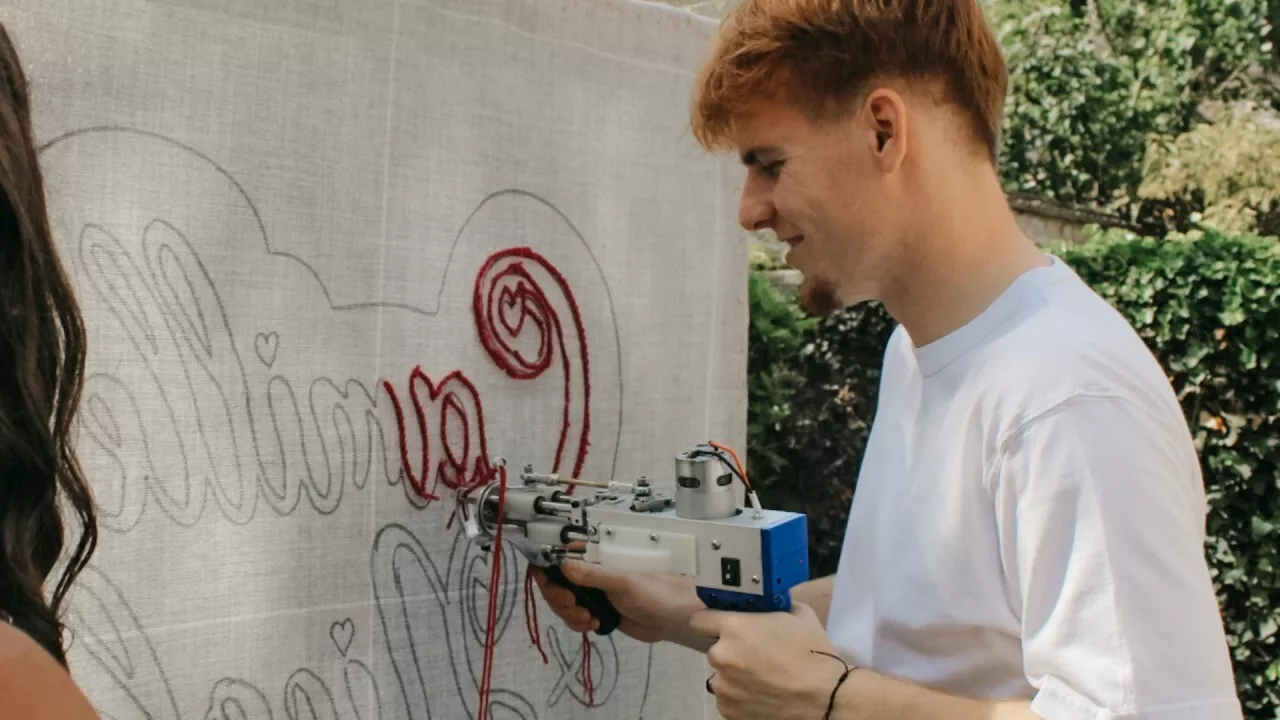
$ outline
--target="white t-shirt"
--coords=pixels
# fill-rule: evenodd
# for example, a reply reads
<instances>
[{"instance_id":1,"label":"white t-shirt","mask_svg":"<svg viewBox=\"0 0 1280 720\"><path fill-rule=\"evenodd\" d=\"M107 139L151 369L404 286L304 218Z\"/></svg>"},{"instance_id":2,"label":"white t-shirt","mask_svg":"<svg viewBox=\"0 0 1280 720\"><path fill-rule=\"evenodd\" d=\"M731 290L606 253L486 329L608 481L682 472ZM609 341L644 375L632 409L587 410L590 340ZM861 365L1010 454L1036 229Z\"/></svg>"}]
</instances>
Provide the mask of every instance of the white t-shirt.
<instances>
[{"instance_id":1,"label":"white t-shirt","mask_svg":"<svg viewBox=\"0 0 1280 720\"><path fill-rule=\"evenodd\" d=\"M899 326L886 350L877 410L848 521L827 627L832 641L852 663L970 697L1031 699L1034 713L1048 720L1228 720L1242 718L1222 624L1204 555L1205 494L1193 441L1169 383L1155 359L1126 321L1060 260L1025 273L980 317L938 341L917 349Z\"/></svg>"}]
</instances>

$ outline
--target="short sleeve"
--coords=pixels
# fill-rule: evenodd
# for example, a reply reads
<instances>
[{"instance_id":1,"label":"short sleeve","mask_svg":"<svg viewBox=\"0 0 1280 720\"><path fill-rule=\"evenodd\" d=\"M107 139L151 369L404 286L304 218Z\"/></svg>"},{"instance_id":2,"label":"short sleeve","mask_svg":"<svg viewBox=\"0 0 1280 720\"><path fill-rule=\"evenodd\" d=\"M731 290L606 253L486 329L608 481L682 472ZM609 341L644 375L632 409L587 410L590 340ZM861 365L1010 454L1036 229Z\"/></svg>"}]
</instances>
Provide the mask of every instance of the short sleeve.
<instances>
[{"instance_id":1,"label":"short sleeve","mask_svg":"<svg viewBox=\"0 0 1280 720\"><path fill-rule=\"evenodd\" d=\"M1001 557L1009 596L1021 623L1026 678L1037 690L1031 709L1047 720L1230 720L1242 717L1220 614L1204 554L1205 501L1198 461L1185 431L1126 399L1106 396L1073 397L1018 428L1002 441L999 460L988 481L995 503Z\"/></svg>"}]
</instances>

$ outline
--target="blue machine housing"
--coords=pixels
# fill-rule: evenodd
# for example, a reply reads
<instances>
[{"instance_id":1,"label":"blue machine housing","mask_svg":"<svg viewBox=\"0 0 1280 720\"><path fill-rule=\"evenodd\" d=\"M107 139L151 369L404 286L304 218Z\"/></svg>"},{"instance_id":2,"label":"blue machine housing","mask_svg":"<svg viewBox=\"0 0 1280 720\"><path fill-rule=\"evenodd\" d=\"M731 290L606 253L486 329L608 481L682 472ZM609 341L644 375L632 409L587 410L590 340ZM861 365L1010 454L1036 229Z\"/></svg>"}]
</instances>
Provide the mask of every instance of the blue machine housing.
<instances>
[{"instance_id":1,"label":"blue machine housing","mask_svg":"<svg viewBox=\"0 0 1280 720\"><path fill-rule=\"evenodd\" d=\"M763 576L759 594L705 587L697 587L698 597L711 609L747 612L791 612L791 588L809 579L807 516L795 513L782 513L782 519L760 529L761 552Z\"/></svg>"}]
</instances>

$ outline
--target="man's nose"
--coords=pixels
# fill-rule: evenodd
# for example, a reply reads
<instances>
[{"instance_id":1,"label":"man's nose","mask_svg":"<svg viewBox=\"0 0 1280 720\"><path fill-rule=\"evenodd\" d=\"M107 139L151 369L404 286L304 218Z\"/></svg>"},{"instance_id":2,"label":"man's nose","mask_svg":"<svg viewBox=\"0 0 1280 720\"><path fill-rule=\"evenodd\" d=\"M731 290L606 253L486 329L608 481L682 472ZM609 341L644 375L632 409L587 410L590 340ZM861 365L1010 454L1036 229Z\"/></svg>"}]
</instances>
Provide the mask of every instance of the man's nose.
<instances>
[{"instance_id":1,"label":"man's nose","mask_svg":"<svg viewBox=\"0 0 1280 720\"><path fill-rule=\"evenodd\" d=\"M770 228L774 222L775 212L770 194L750 177L745 183L740 201L739 216L739 224L748 231L757 231Z\"/></svg>"}]
</instances>

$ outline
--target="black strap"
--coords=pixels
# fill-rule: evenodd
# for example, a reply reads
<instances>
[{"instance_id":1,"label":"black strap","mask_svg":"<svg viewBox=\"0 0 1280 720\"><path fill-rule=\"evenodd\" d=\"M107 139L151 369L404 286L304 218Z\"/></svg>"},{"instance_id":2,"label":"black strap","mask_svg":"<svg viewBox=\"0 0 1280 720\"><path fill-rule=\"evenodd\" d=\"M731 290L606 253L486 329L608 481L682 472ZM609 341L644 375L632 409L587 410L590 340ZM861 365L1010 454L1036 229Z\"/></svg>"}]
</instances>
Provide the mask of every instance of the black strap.
<instances>
[{"instance_id":1,"label":"black strap","mask_svg":"<svg viewBox=\"0 0 1280 720\"><path fill-rule=\"evenodd\" d=\"M859 667L850 665L841 658L833 654L827 652L816 650L811 650L812 653L826 656L837 660L843 665L845 669L835 685L830 696L828 706L822 720L830 720L834 707L838 691L847 679Z\"/></svg>"}]
</instances>

